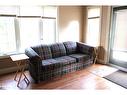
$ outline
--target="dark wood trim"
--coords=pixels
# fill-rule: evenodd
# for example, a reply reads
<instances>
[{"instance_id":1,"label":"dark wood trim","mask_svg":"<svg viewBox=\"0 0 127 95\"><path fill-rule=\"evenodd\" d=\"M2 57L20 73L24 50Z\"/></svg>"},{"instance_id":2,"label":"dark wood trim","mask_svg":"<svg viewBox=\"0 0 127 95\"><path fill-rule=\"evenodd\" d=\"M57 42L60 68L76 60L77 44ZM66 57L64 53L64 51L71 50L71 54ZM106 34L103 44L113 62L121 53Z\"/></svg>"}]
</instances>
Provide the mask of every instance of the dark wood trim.
<instances>
[{"instance_id":1,"label":"dark wood trim","mask_svg":"<svg viewBox=\"0 0 127 95\"><path fill-rule=\"evenodd\" d=\"M88 19L93 19L100 18L100 16L95 16L97 17L88 17Z\"/></svg>"},{"instance_id":2,"label":"dark wood trim","mask_svg":"<svg viewBox=\"0 0 127 95\"><path fill-rule=\"evenodd\" d=\"M16 17L16 15L4 14L0 14L1 17Z\"/></svg>"},{"instance_id":3,"label":"dark wood trim","mask_svg":"<svg viewBox=\"0 0 127 95\"><path fill-rule=\"evenodd\" d=\"M57 19L54 17L43 17L43 16L40 18L49 19Z\"/></svg>"},{"instance_id":4,"label":"dark wood trim","mask_svg":"<svg viewBox=\"0 0 127 95\"><path fill-rule=\"evenodd\" d=\"M25 18L36 18L49 19L57 19L54 17L50 17L38 16L19 16L7 14L0 14L1 17L12 17Z\"/></svg>"},{"instance_id":5,"label":"dark wood trim","mask_svg":"<svg viewBox=\"0 0 127 95\"><path fill-rule=\"evenodd\" d=\"M36 18L49 19L57 19L54 17L50 17L38 16L16 16L19 18Z\"/></svg>"},{"instance_id":6,"label":"dark wood trim","mask_svg":"<svg viewBox=\"0 0 127 95\"><path fill-rule=\"evenodd\" d=\"M114 11L120 10L127 9L127 6L117 6L119 7L114 7L113 10Z\"/></svg>"},{"instance_id":7,"label":"dark wood trim","mask_svg":"<svg viewBox=\"0 0 127 95\"><path fill-rule=\"evenodd\" d=\"M19 18L41 18L41 16L16 16Z\"/></svg>"}]
</instances>

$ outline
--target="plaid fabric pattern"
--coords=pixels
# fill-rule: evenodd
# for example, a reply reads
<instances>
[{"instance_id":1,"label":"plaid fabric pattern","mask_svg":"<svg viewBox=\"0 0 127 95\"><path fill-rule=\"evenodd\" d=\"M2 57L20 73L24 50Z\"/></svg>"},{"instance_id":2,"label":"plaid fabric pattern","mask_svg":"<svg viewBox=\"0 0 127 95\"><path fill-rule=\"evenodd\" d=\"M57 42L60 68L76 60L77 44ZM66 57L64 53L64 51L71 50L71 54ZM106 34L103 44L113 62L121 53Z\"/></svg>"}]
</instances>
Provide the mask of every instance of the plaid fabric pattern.
<instances>
[{"instance_id":1,"label":"plaid fabric pattern","mask_svg":"<svg viewBox=\"0 0 127 95\"><path fill-rule=\"evenodd\" d=\"M49 46L47 45L39 45L31 48L36 52L37 52L37 53L41 58L43 60L52 58L51 50Z\"/></svg>"},{"instance_id":2,"label":"plaid fabric pattern","mask_svg":"<svg viewBox=\"0 0 127 95\"><path fill-rule=\"evenodd\" d=\"M84 62L90 59L90 56L85 54L73 54L68 56L75 58L76 58L76 61L79 62Z\"/></svg>"},{"instance_id":3,"label":"plaid fabric pattern","mask_svg":"<svg viewBox=\"0 0 127 95\"><path fill-rule=\"evenodd\" d=\"M51 45L52 57L54 58L62 56L65 56L66 54L66 50L63 44L61 43L55 43L57 44L53 44Z\"/></svg>"},{"instance_id":4,"label":"plaid fabric pattern","mask_svg":"<svg viewBox=\"0 0 127 95\"><path fill-rule=\"evenodd\" d=\"M75 63L76 61L76 59L68 56L62 56L64 57L60 57L52 59L42 60L42 70L45 71L52 70L58 68L60 68L68 64Z\"/></svg>"},{"instance_id":5,"label":"plaid fabric pattern","mask_svg":"<svg viewBox=\"0 0 127 95\"><path fill-rule=\"evenodd\" d=\"M41 75L40 79L43 81L48 80L50 80L56 77L64 75L70 72L72 72L83 69L91 65L93 63L89 60L88 59L87 63L83 64L84 63L77 63L69 65L64 66L61 68L59 68L52 70L42 72Z\"/></svg>"},{"instance_id":6,"label":"plaid fabric pattern","mask_svg":"<svg viewBox=\"0 0 127 95\"><path fill-rule=\"evenodd\" d=\"M67 53L67 54L71 54L76 53L77 47L77 46L76 42L75 42L67 41L69 42L65 42L63 43L66 49Z\"/></svg>"},{"instance_id":7,"label":"plaid fabric pattern","mask_svg":"<svg viewBox=\"0 0 127 95\"><path fill-rule=\"evenodd\" d=\"M77 48L79 53L89 54L89 55L93 54L94 50L95 49L91 46L89 46L85 44L77 42Z\"/></svg>"},{"instance_id":8,"label":"plaid fabric pattern","mask_svg":"<svg viewBox=\"0 0 127 95\"><path fill-rule=\"evenodd\" d=\"M30 60L29 66L29 70L32 77L37 83L43 80L46 80L51 79L57 76L61 76L70 72L76 71L84 68L93 63L93 58L91 57L94 51L94 48L90 46L88 46L84 44L80 43L77 42L77 50L76 52L75 48L70 48L71 47L75 47L70 44L72 42L64 42L64 44L60 43L58 43L50 45L40 45L33 47L32 46L33 51L30 50L25 52L28 54L29 54L29 62ZM66 56L66 50L69 52L70 56ZM37 53L33 53L34 50ZM34 56L38 54L40 56ZM67 46L69 49L70 50L67 50ZM69 44L69 45L66 44L70 43ZM73 53L77 52L76 53L76 54ZM66 47L66 49L64 48ZM88 57L88 61L87 59ZM77 59L77 63L76 61ZM65 44L65 47L64 46Z\"/></svg>"},{"instance_id":9,"label":"plaid fabric pattern","mask_svg":"<svg viewBox=\"0 0 127 95\"><path fill-rule=\"evenodd\" d=\"M77 62L76 61L76 59L68 56L63 56L61 57L56 58L54 59L61 62L64 61L65 62L64 65L68 65L69 64Z\"/></svg>"},{"instance_id":10,"label":"plaid fabric pattern","mask_svg":"<svg viewBox=\"0 0 127 95\"><path fill-rule=\"evenodd\" d=\"M48 59L46 60L42 60L42 70L45 71L54 70L52 69L60 68L64 66L65 63L66 65L67 61L65 60L58 60L52 59Z\"/></svg>"}]
</instances>

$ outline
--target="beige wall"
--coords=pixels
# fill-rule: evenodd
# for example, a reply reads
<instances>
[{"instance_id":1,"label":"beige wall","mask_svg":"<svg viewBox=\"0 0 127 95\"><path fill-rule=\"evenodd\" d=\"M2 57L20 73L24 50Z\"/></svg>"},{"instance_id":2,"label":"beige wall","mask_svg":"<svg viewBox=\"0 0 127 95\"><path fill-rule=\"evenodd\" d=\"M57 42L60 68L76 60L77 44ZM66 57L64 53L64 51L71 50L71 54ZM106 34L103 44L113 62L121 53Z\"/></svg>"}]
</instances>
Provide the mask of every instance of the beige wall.
<instances>
[{"instance_id":1,"label":"beige wall","mask_svg":"<svg viewBox=\"0 0 127 95\"><path fill-rule=\"evenodd\" d=\"M108 47L109 37L110 27L111 13L111 6L102 6L101 9L101 27L100 31L101 29L100 33L101 31L100 38L100 44L99 53L98 60L101 64L102 63L106 64L108 61Z\"/></svg>"},{"instance_id":2,"label":"beige wall","mask_svg":"<svg viewBox=\"0 0 127 95\"><path fill-rule=\"evenodd\" d=\"M86 42L86 38L87 26L87 6L84 6L83 9L83 26L82 37L81 35L82 39L83 40L81 41L85 43Z\"/></svg>"},{"instance_id":3,"label":"beige wall","mask_svg":"<svg viewBox=\"0 0 127 95\"><path fill-rule=\"evenodd\" d=\"M82 37L83 33L82 35L83 27L83 22L84 24L83 19L83 7L77 6L60 6L59 9L58 16L59 14L58 19L58 26L59 38L59 42L68 41L82 41Z\"/></svg>"}]
</instances>

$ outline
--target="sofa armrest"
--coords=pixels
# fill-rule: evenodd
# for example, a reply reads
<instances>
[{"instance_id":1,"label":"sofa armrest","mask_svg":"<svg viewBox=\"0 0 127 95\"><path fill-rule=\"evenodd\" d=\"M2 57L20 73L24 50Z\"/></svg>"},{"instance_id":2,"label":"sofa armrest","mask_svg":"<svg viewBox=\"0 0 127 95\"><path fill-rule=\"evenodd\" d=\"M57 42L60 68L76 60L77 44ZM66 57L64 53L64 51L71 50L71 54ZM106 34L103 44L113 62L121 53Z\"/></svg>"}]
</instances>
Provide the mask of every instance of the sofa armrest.
<instances>
[{"instance_id":1,"label":"sofa armrest","mask_svg":"<svg viewBox=\"0 0 127 95\"><path fill-rule=\"evenodd\" d=\"M82 53L90 55L90 58L94 58L94 47L91 46L84 43L78 42L77 43L77 51L80 53Z\"/></svg>"},{"instance_id":2,"label":"sofa armrest","mask_svg":"<svg viewBox=\"0 0 127 95\"><path fill-rule=\"evenodd\" d=\"M41 62L41 58L32 48L28 48L25 50L25 54L29 57L30 62L33 64L40 63Z\"/></svg>"},{"instance_id":3,"label":"sofa armrest","mask_svg":"<svg viewBox=\"0 0 127 95\"><path fill-rule=\"evenodd\" d=\"M25 53L29 58L30 63L29 64L29 69L30 73L34 78L36 83L37 81L37 84L40 80L41 64L42 61L40 56L31 48L27 48L26 50L25 48Z\"/></svg>"}]
</instances>

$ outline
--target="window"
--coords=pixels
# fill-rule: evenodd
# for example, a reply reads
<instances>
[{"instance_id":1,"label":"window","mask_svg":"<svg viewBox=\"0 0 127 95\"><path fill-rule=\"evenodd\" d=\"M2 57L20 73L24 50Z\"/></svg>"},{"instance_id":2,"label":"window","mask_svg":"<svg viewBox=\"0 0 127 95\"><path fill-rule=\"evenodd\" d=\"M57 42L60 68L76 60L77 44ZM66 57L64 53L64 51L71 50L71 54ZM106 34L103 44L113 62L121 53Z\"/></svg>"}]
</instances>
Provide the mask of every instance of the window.
<instances>
[{"instance_id":1,"label":"window","mask_svg":"<svg viewBox=\"0 0 127 95\"><path fill-rule=\"evenodd\" d=\"M57 17L57 13L56 15L57 11L56 7L47 7L45 6L43 10L44 10L43 15L47 17L47 16L50 17Z\"/></svg>"},{"instance_id":2,"label":"window","mask_svg":"<svg viewBox=\"0 0 127 95\"><path fill-rule=\"evenodd\" d=\"M15 32L14 21L14 17L0 17L0 53L4 53L15 52L16 50L16 43Z\"/></svg>"},{"instance_id":3,"label":"window","mask_svg":"<svg viewBox=\"0 0 127 95\"><path fill-rule=\"evenodd\" d=\"M0 54L7 54L20 52L24 52L24 50L28 47L39 44L48 44L56 42L56 24L57 8L53 6L54 7L46 6L0 6Z\"/></svg>"},{"instance_id":4,"label":"window","mask_svg":"<svg viewBox=\"0 0 127 95\"><path fill-rule=\"evenodd\" d=\"M41 6L20 6L19 10L20 9L19 15L22 16L43 16L43 7Z\"/></svg>"},{"instance_id":5,"label":"window","mask_svg":"<svg viewBox=\"0 0 127 95\"><path fill-rule=\"evenodd\" d=\"M98 46L99 44L99 38L100 32L99 34L100 24L100 8L98 7L91 7L87 9L88 16L86 17L88 17L87 22L87 30L86 43L93 46Z\"/></svg>"},{"instance_id":6,"label":"window","mask_svg":"<svg viewBox=\"0 0 127 95\"><path fill-rule=\"evenodd\" d=\"M19 25L20 29L19 27L20 35L19 33L20 37L20 49L19 47L20 50L18 51L22 51L26 48L30 46L39 44L40 42L40 36L39 23L40 19L38 18L18 18Z\"/></svg>"},{"instance_id":7,"label":"window","mask_svg":"<svg viewBox=\"0 0 127 95\"><path fill-rule=\"evenodd\" d=\"M55 33L56 29L55 26L56 28L56 24L54 23L56 23L55 19L43 19L43 23L42 28L43 26L42 30L43 28L43 35L42 39L43 37L42 43L48 44L46 43L50 44L55 42L56 40L56 31ZM50 25L50 29L49 27Z\"/></svg>"}]
</instances>

